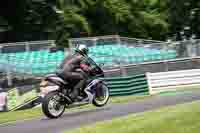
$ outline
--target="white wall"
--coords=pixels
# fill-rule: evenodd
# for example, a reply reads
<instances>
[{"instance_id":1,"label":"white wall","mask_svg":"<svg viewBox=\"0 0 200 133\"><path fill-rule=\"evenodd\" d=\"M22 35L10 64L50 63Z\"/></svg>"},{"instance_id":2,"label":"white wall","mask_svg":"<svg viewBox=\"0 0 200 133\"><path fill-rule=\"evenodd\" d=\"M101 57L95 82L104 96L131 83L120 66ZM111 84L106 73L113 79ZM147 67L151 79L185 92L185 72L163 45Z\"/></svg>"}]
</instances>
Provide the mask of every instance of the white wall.
<instances>
[{"instance_id":1,"label":"white wall","mask_svg":"<svg viewBox=\"0 0 200 133\"><path fill-rule=\"evenodd\" d=\"M167 72L151 73L147 73L147 77L149 88L149 90L150 94L154 94L167 91L172 91L178 89L179 87L183 87L198 86L198 84L200 89L200 69L191 69L193 70L189 70L173 71Z\"/></svg>"}]
</instances>

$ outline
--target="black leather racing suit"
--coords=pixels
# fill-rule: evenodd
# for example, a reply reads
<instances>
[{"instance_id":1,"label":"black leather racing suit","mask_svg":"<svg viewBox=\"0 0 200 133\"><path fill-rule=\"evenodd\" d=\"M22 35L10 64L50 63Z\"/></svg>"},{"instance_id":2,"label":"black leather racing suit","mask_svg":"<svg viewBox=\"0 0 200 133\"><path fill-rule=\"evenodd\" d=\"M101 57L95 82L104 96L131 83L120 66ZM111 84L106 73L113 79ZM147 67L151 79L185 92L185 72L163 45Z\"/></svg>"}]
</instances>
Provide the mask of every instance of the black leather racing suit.
<instances>
[{"instance_id":1,"label":"black leather racing suit","mask_svg":"<svg viewBox=\"0 0 200 133\"><path fill-rule=\"evenodd\" d=\"M86 74L79 72L75 71L78 69L82 69L84 71L89 71L90 69L90 67L88 63L86 63L87 61L87 57L85 57L82 55L78 53L77 53L73 55L71 55L69 56L64 59L60 66L61 71L58 73L65 79L69 79L73 81L74 80L79 81L78 84L76 84L71 95L70 95L72 99L76 98L78 96L79 92L79 91L82 87L83 90L83 87L87 80L88 79L87 74Z\"/></svg>"}]
</instances>

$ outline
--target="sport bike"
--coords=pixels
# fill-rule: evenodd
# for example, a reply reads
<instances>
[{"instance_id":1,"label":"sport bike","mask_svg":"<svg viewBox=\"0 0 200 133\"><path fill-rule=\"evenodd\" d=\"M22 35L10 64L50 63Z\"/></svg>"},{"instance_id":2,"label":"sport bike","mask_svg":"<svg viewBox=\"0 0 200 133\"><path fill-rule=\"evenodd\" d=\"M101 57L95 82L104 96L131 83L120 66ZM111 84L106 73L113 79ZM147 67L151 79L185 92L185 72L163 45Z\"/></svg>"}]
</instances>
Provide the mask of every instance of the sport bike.
<instances>
[{"instance_id":1,"label":"sport bike","mask_svg":"<svg viewBox=\"0 0 200 133\"><path fill-rule=\"evenodd\" d=\"M87 75L88 79L86 84L84 85L84 89L80 89L79 95L77 100L75 100L71 99L69 95L70 95L72 91L74 86L79 82L77 81L73 81L69 79L65 79L63 78L58 74L50 74L46 76L43 78L41 84L40 82L40 86L42 101L42 110L45 115L49 118L57 118L61 116L65 111L66 108L71 108L88 104L92 104L98 107L102 107L102 106L106 105L109 99L109 90L107 86L102 79L104 77L104 73L102 69L101 70L101 65L97 65L90 57L89 61L93 68L91 72L87 73L86 74L83 70L79 69L76 71L82 72ZM92 100L88 101L84 101L88 94L91 99L92 97Z\"/></svg>"}]
</instances>

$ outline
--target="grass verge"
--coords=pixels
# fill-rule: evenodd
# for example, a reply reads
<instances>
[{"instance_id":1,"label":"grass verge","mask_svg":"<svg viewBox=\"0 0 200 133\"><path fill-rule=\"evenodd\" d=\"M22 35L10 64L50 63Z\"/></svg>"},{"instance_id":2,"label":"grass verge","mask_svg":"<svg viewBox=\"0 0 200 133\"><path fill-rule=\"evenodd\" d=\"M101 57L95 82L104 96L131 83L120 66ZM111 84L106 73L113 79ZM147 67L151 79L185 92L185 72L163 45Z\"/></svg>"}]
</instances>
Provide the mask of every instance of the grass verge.
<instances>
[{"instance_id":1,"label":"grass verge","mask_svg":"<svg viewBox=\"0 0 200 133\"><path fill-rule=\"evenodd\" d=\"M18 120L20 121L23 120L36 118L41 116L42 114L41 109L39 108L32 108L34 109L30 109L21 111L16 111L10 112L0 113L0 124L2 124L14 122Z\"/></svg>"},{"instance_id":2,"label":"grass verge","mask_svg":"<svg viewBox=\"0 0 200 133\"><path fill-rule=\"evenodd\" d=\"M34 108L32 109L31 109L19 111L10 112L0 113L0 124L11 123L12 123L19 120L21 121L22 120L27 120L37 118L43 116L43 114L41 110L41 108ZM113 97L110 99L110 103L124 103L132 101L139 100L151 97L152 96L145 95L143 96L129 96L117 97ZM92 105L85 105L87 106L82 106L74 108L67 110L69 109L65 110L70 112L74 111L78 111L82 109L86 109L85 108L89 109L96 108Z\"/></svg>"},{"instance_id":3,"label":"grass verge","mask_svg":"<svg viewBox=\"0 0 200 133\"><path fill-rule=\"evenodd\" d=\"M189 103L164 108L153 111L135 114L129 116L116 119L110 121L102 122L92 125L78 129L68 132L69 133L104 133L102 132L111 133L199 133L200 129L200 110L199 105L200 107L200 101Z\"/></svg>"}]
</instances>

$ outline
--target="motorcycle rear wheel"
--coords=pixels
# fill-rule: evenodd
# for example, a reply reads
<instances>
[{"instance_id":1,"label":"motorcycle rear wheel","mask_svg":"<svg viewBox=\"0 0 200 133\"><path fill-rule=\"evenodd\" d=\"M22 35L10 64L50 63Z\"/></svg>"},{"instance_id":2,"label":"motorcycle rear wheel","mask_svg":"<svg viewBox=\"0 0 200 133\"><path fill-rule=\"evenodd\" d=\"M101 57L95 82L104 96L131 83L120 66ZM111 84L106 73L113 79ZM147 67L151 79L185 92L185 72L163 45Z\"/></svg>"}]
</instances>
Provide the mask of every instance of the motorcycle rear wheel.
<instances>
[{"instance_id":1,"label":"motorcycle rear wheel","mask_svg":"<svg viewBox=\"0 0 200 133\"><path fill-rule=\"evenodd\" d=\"M59 117L64 113L66 105L62 103L61 102L61 98L62 98L57 91L53 91L55 92L51 92L46 95L43 100L42 105L42 110L45 115L49 118L54 119Z\"/></svg>"}]
</instances>

